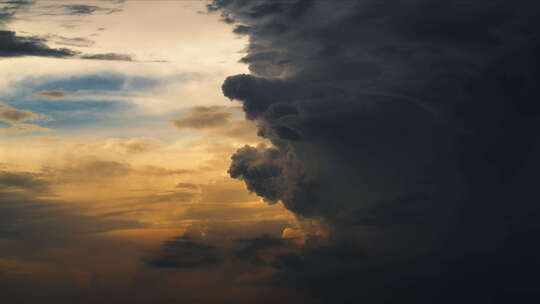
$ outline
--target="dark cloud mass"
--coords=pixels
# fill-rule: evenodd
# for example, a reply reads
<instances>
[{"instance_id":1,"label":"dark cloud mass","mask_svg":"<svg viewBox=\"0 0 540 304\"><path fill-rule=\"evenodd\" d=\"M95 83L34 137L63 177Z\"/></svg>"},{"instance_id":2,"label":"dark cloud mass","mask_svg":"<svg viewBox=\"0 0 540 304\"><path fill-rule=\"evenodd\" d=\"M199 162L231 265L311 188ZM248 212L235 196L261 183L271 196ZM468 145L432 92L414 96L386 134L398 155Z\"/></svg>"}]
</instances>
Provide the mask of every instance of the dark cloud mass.
<instances>
[{"instance_id":1,"label":"dark cloud mass","mask_svg":"<svg viewBox=\"0 0 540 304\"><path fill-rule=\"evenodd\" d=\"M51 183L45 179L38 173L22 172L4 171L0 171L0 191L5 191L20 190L29 191L33 193L40 193L47 192Z\"/></svg>"},{"instance_id":2,"label":"dark cloud mass","mask_svg":"<svg viewBox=\"0 0 540 304\"><path fill-rule=\"evenodd\" d=\"M236 24L235 33L249 35L247 54L241 61L249 65L251 75L230 76L223 84L223 94L242 103L247 119L257 122L259 135L270 140L275 147L243 147L233 156L229 174L246 182L247 188L270 202L283 201L284 205L300 217L319 219L330 226L332 243L326 247L307 246L303 257L283 257L281 283L288 282L328 303L534 303L540 300L540 291L532 283L539 268L536 256L540 253L535 237L540 230L537 222L539 197L535 188L536 172L540 169L538 136L540 107L537 85L540 79L540 46L538 33L540 6L533 1L346 1L301 0L291 1L272 1L214 0L208 10L220 12L225 22Z\"/></svg>"},{"instance_id":3,"label":"dark cloud mass","mask_svg":"<svg viewBox=\"0 0 540 304\"><path fill-rule=\"evenodd\" d=\"M149 266L163 268L183 268L206 267L214 265L219 262L217 251L215 247L201 243L188 237L178 237L166 241L163 245L162 251L154 257L148 258L145 263Z\"/></svg>"},{"instance_id":4,"label":"dark cloud mass","mask_svg":"<svg viewBox=\"0 0 540 304\"><path fill-rule=\"evenodd\" d=\"M4 57L4 58L28 56L50 57L57 58L76 58L92 60L133 61L132 55L113 53L95 54L85 54L81 55L80 52L65 48L52 48L46 45L47 39L42 37L32 36L18 36L14 31L0 30L0 58Z\"/></svg>"},{"instance_id":5,"label":"dark cloud mass","mask_svg":"<svg viewBox=\"0 0 540 304\"><path fill-rule=\"evenodd\" d=\"M71 57L76 55L76 52L65 48L55 49L47 46L44 39L37 37L25 37L17 36L15 32L12 31L0 30L0 57L38 56L51 57Z\"/></svg>"}]
</instances>

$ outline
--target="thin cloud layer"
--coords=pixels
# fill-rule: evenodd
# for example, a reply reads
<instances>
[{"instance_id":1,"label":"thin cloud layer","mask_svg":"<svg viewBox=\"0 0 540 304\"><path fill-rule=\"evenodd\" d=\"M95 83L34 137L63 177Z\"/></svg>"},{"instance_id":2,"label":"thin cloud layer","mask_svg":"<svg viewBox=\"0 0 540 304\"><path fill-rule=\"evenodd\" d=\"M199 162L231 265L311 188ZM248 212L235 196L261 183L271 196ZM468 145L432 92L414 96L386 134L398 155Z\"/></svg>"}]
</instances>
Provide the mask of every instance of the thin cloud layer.
<instances>
[{"instance_id":1,"label":"thin cloud layer","mask_svg":"<svg viewBox=\"0 0 540 304\"><path fill-rule=\"evenodd\" d=\"M15 108L4 106L5 107L0 107L0 120L5 122L12 123L17 123L30 120L37 119L39 116L34 113L30 111L17 109Z\"/></svg>"},{"instance_id":2,"label":"thin cloud layer","mask_svg":"<svg viewBox=\"0 0 540 304\"><path fill-rule=\"evenodd\" d=\"M279 201L301 218L319 219L329 225L333 245L307 247L304 259L282 264L285 281L296 282L308 294L315 295L327 303L450 303L473 297L477 303L491 303L492 299L539 299L539 293L528 284L538 266L529 258L518 259L526 252L540 252L530 237L540 229L529 215L538 213L530 166L537 167L539 108L535 84L540 78L538 71L538 34L528 30L538 26L539 5L531 1L476 3L417 1L402 3L371 1L223 1L217 0L208 6L210 11L220 11L224 21L236 25L235 33L249 36L247 54L241 61L249 65L251 75L230 76L223 84L224 96L241 102L247 118L259 124L259 135L270 140L275 147L244 147L234 154L229 172L232 177L243 180L248 188L271 203ZM454 277L469 270L476 275L457 282ZM487 269L495 267L494 260L504 264L499 274ZM409 288L399 284L404 281L410 282ZM477 265L479 255L486 258ZM346 265L338 261L346 256ZM432 269L445 269L442 274Z\"/></svg>"},{"instance_id":3,"label":"thin cloud layer","mask_svg":"<svg viewBox=\"0 0 540 304\"><path fill-rule=\"evenodd\" d=\"M67 92L59 90L51 90L49 91L43 91L36 93L36 96L48 97L49 98L60 99L68 97L70 94Z\"/></svg>"},{"instance_id":4,"label":"thin cloud layer","mask_svg":"<svg viewBox=\"0 0 540 304\"><path fill-rule=\"evenodd\" d=\"M21 134L33 132L47 132L52 130L35 124L26 123L24 122L40 119L44 117L27 110L22 110L7 106L0 106L0 120L10 125L6 128L1 128L0 132L6 134Z\"/></svg>"},{"instance_id":5,"label":"thin cloud layer","mask_svg":"<svg viewBox=\"0 0 540 304\"><path fill-rule=\"evenodd\" d=\"M221 127L225 125L230 122L231 113L224 111L223 107L218 106L210 107L199 106L192 109L190 113L184 115L178 119L173 120L173 124L180 129L203 129Z\"/></svg>"},{"instance_id":6,"label":"thin cloud layer","mask_svg":"<svg viewBox=\"0 0 540 304\"><path fill-rule=\"evenodd\" d=\"M172 121L175 127L181 130L202 130L205 136L216 138L224 138L241 140L247 142L256 142L261 140L256 135L256 127L254 123L250 121L234 119L232 111L236 109L219 106L199 106L191 109L180 117Z\"/></svg>"}]
</instances>

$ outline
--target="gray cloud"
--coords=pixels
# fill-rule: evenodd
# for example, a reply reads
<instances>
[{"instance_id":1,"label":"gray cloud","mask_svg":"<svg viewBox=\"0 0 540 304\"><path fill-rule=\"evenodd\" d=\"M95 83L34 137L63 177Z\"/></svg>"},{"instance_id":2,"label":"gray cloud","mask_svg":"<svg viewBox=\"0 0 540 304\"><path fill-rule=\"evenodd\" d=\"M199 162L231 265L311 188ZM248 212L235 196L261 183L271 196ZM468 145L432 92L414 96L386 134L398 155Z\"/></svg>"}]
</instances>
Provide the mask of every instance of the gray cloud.
<instances>
[{"instance_id":1,"label":"gray cloud","mask_svg":"<svg viewBox=\"0 0 540 304\"><path fill-rule=\"evenodd\" d=\"M43 193L49 191L50 181L43 178L42 174L36 173L27 172L5 171L0 171L0 191L13 190L20 190L33 192L38 193Z\"/></svg>"},{"instance_id":2,"label":"gray cloud","mask_svg":"<svg viewBox=\"0 0 540 304\"><path fill-rule=\"evenodd\" d=\"M51 5L46 7L47 11L44 15L77 15L82 16L86 15L103 14L110 14L122 11L122 8L118 6L116 7L105 7L93 5L81 4L64 4L62 5ZM122 2L117 2L120 4Z\"/></svg>"},{"instance_id":3,"label":"gray cloud","mask_svg":"<svg viewBox=\"0 0 540 304\"><path fill-rule=\"evenodd\" d=\"M56 49L48 47L45 43L45 39L37 37L25 37L17 36L15 32L2 30L0 33L0 57L9 57L32 56L54 57L59 58L76 56L77 52L64 48Z\"/></svg>"},{"instance_id":4,"label":"gray cloud","mask_svg":"<svg viewBox=\"0 0 540 304\"><path fill-rule=\"evenodd\" d=\"M145 262L147 266L163 268L193 268L214 266L219 263L219 258L216 247L204 244L187 237L177 237L165 242L160 253L153 257L147 258Z\"/></svg>"},{"instance_id":5,"label":"gray cloud","mask_svg":"<svg viewBox=\"0 0 540 304\"><path fill-rule=\"evenodd\" d=\"M80 57L81 59L100 60L121 61L133 61L133 59L131 55L115 53L105 53L103 54L91 54L83 55Z\"/></svg>"},{"instance_id":6,"label":"gray cloud","mask_svg":"<svg viewBox=\"0 0 540 304\"><path fill-rule=\"evenodd\" d=\"M81 54L80 52L66 48L52 48L46 45L47 39L42 37L34 36L19 36L13 31L0 30L0 57L8 58L11 57L34 56L60 58L77 58L91 60L133 61L132 56L124 54L113 53L95 54Z\"/></svg>"},{"instance_id":7,"label":"gray cloud","mask_svg":"<svg viewBox=\"0 0 540 304\"><path fill-rule=\"evenodd\" d=\"M132 55L114 53L92 54L81 54L80 52L66 48L52 48L47 45L48 40L52 40L61 45L83 47L92 45L93 41L80 37L72 38L68 38L56 35L48 35L44 37L32 36L19 36L15 31L3 30L0 27L0 58L5 58L27 56L34 56L60 58L76 58L96 60L133 61ZM39 9L44 9L47 11L41 15L88 15L98 13L102 13L109 14L121 11L121 7L117 6L108 8L82 4L66 5L53 5L45 7L34 7L35 1L5 1L0 4L0 26L7 23L16 18L16 14L23 10L33 7L37 11L31 13L39 13ZM122 2L110 1L113 3L122 4Z\"/></svg>"},{"instance_id":8,"label":"gray cloud","mask_svg":"<svg viewBox=\"0 0 540 304\"><path fill-rule=\"evenodd\" d=\"M245 182L248 189L272 203L280 200L299 217L321 219L331 227L333 246L305 251L305 261L284 266L286 278L298 279L306 292L315 294L326 303L450 303L474 295L476 302L485 303L499 296L507 300L540 297L532 288L520 291L518 285L528 285L536 268L530 257L519 260L518 255L540 250L524 232L540 231L540 227L527 214L538 214L533 171L540 168L537 157L540 108L535 84L539 79L538 34L528 29L538 27L539 5L532 1L476 3L421 1L349 1L337 2L310 0L286 1L255 1L215 0L209 7L209 11L219 11L225 22L235 24L238 32L249 36L247 54L241 61L249 65L251 75L230 76L223 84L223 95L241 102L247 118L257 123L260 135L270 140L275 147L243 147L233 156L229 174ZM369 258L352 259L346 268L339 265L340 254L355 256L356 251ZM452 279L469 269L478 275L473 278L457 282ZM502 273L484 270L495 266L497 260L503 260ZM414 288L399 286L402 281L413 282ZM485 256L484 262L477 264L479 251ZM434 268L445 269L443 275L433 272ZM519 283L506 279L517 274ZM520 271L513 271L511 265L520 265ZM468 288L474 282L480 282L478 288ZM444 300L437 296L453 292ZM298 271L300 263L307 271Z\"/></svg>"}]
</instances>

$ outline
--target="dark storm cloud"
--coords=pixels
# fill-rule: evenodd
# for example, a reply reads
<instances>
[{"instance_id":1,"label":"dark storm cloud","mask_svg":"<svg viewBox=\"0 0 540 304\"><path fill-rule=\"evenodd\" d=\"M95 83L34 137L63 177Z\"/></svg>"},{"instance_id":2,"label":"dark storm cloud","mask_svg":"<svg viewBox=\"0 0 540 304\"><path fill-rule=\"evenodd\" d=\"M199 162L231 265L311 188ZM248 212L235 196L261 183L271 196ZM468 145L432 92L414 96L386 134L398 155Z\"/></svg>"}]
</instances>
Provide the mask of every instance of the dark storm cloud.
<instances>
[{"instance_id":1,"label":"dark storm cloud","mask_svg":"<svg viewBox=\"0 0 540 304\"><path fill-rule=\"evenodd\" d=\"M219 258L216 247L204 244L188 237L177 237L165 242L161 251L157 256L149 258L145 261L147 266L163 268L193 268L213 266L219 263Z\"/></svg>"},{"instance_id":2,"label":"dark storm cloud","mask_svg":"<svg viewBox=\"0 0 540 304\"><path fill-rule=\"evenodd\" d=\"M270 140L275 147L243 147L233 157L229 172L232 177L242 179L249 189L270 202L283 201L285 207L302 217L321 219L331 227L333 243L346 245L344 251L355 257L356 247L363 253L351 262L349 268L339 266L336 244L320 255L319 249L307 250L304 264L307 271L284 267L287 277L299 279L306 292L315 293L325 302L356 303L361 299L368 303L450 303L470 299L478 303L498 303L538 299L538 293L529 282L539 265L530 257L540 252L532 238L540 229L534 218L540 213L536 203L539 198L534 186L535 172L540 169L538 136L540 108L537 84L540 79L540 38L534 28L539 27L540 6L533 1L412 1L266 1L216 0L209 7L209 11L219 11L226 23L236 23L236 32L249 35L247 54L241 61L249 65L251 75L230 76L223 84L223 94L242 103L247 119L258 122L259 135Z\"/></svg>"}]
</instances>

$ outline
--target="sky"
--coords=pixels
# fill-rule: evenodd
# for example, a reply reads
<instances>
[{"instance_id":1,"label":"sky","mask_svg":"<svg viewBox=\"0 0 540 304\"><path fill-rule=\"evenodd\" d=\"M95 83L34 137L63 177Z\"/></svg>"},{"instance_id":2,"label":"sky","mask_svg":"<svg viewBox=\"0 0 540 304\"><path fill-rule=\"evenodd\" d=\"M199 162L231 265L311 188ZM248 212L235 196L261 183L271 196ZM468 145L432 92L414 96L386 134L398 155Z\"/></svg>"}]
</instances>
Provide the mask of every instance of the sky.
<instances>
[{"instance_id":1,"label":"sky","mask_svg":"<svg viewBox=\"0 0 540 304\"><path fill-rule=\"evenodd\" d=\"M10 303L309 303L385 303L539 303L537 276L540 266L537 176L540 166L540 101L537 85L540 79L539 5L530 0L505 1L431 0L384 1L266 0L0 0L0 295Z\"/></svg>"}]
</instances>

